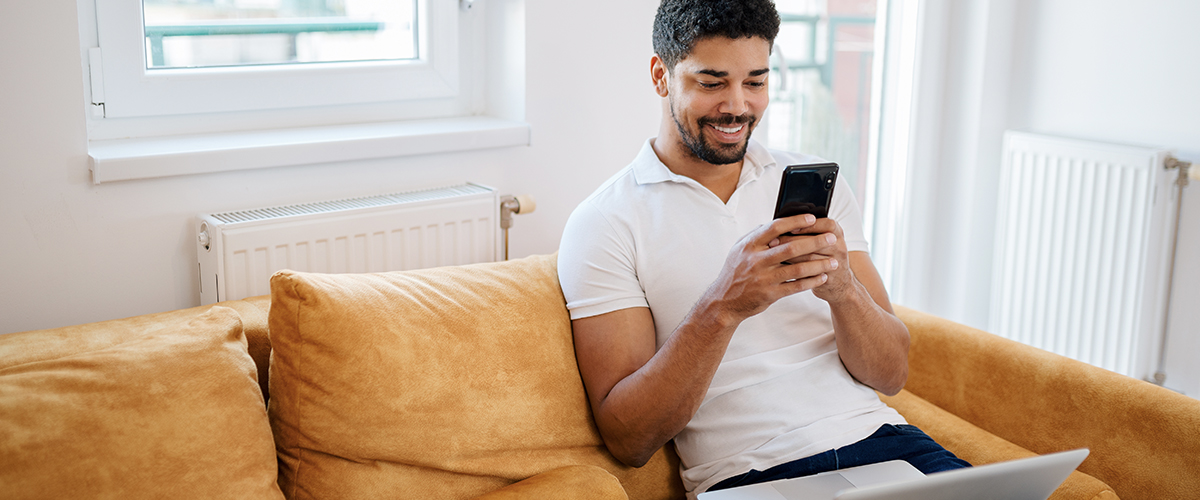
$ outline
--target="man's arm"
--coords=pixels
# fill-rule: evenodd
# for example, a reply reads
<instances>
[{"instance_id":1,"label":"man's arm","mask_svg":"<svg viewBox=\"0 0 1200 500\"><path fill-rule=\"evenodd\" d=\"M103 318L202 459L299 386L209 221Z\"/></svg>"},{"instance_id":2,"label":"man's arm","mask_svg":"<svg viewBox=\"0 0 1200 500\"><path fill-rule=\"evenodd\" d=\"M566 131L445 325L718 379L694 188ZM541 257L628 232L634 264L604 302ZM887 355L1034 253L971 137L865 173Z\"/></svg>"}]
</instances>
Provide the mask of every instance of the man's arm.
<instances>
[{"instance_id":1,"label":"man's arm","mask_svg":"<svg viewBox=\"0 0 1200 500\"><path fill-rule=\"evenodd\" d=\"M839 354L848 371L859 381L887 395L895 395L904 387L908 373L908 351L910 339L907 328L894 314L885 289L876 269L866 252L851 252L849 256L850 268L855 279L853 289L844 298L830 301Z\"/></svg>"},{"instance_id":2,"label":"man's arm","mask_svg":"<svg viewBox=\"0 0 1200 500\"><path fill-rule=\"evenodd\" d=\"M812 290L815 295L830 304L839 356L849 372L859 381L887 395L895 395L904 387L908 372L908 351L910 338L906 326L894 315L886 290L867 252L847 252L840 226L831 219L821 219L809 231L825 231L836 235L838 244L818 254L841 263L847 263L828 273L828 282Z\"/></svg>"},{"instance_id":3,"label":"man's arm","mask_svg":"<svg viewBox=\"0 0 1200 500\"><path fill-rule=\"evenodd\" d=\"M576 357L598 427L608 449L623 463L633 466L645 465L653 453L684 428L700 406L736 328L745 319L761 312L780 298L822 285L833 267L829 258L815 258L791 266L780 263L798 256L831 251L837 240L829 234L792 238L786 243L778 242L776 235L810 227L814 220L811 216L799 216L775 221L746 236L731 251L717 280L710 286L658 351L652 315L648 308L631 308L573 321Z\"/></svg>"}]
</instances>

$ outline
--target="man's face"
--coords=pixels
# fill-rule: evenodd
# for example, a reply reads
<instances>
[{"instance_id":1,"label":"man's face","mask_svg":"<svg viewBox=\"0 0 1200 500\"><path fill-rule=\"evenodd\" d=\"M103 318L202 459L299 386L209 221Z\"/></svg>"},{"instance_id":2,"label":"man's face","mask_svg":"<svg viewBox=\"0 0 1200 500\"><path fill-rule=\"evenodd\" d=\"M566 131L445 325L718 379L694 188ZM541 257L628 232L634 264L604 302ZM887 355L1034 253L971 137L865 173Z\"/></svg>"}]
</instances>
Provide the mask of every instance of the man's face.
<instances>
[{"instance_id":1,"label":"man's face","mask_svg":"<svg viewBox=\"0 0 1200 500\"><path fill-rule=\"evenodd\" d=\"M769 69L770 43L760 38L740 38L712 37L697 42L691 54L677 64L671 74L668 97L670 112L680 136L681 147L705 162L720 165L740 162L744 156L751 133L769 102L767 84Z\"/></svg>"}]
</instances>

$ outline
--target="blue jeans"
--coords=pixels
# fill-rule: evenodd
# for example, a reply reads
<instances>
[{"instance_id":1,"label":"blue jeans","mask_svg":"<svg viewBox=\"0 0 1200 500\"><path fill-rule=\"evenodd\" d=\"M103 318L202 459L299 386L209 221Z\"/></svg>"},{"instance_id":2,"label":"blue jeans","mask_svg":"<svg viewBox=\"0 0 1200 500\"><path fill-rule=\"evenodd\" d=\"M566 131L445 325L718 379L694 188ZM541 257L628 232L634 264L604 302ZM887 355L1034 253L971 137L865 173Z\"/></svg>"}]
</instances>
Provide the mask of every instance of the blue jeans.
<instances>
[{"instance_id":1,"label":"blue jeans","mask_svg":"<svg viewBox=\"0 0 1200 500\"><path fill-rule=\"evenodd\" d=\"M712 491L782 479L806 476L828 471L836 470L892 460L905 460L925 474L972 466L944 448L915 426L885 424L869 437L847 446L772 467L764 471L752 470L746 473L723 480L708 489Z\"/></svg>"}]
</instances>

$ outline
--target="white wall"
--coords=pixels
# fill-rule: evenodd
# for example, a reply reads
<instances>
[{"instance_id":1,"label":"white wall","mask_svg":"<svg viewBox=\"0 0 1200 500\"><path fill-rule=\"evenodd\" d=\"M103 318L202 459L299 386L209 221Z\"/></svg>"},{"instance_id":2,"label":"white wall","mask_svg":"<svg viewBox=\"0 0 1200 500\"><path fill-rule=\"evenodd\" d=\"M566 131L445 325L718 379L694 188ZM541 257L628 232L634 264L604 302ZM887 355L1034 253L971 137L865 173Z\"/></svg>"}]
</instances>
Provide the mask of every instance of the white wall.
<instances>
[{"instance_id":1,"label":"white wall","mask_svg":"<svg viewBox=\"0 0 1200 500\"><path fill-rule=\"evenodd\" d=\"M518 217L511 232L513 257L556 251L566 217L579 201L634 156L645 139L657 132L659 102L649 83L650 31L656 2L629 0L584 3L549 0L526 0L526 119L533 128L532 146L331 165L317 165L108 183L93 186L88 170L76 0L10 2L0 18L0 197L0 333L55 327L199 305L191 220L200 213L393 191L447 181L470 180L495 186L504 193L531 194L538 200L538 211Z\"/></svg>"},{"instance_id":2,"label":"white wall","mask_svg":"<svg viewBox=\"0 0 1200 500\"><path fill-rule=\"evenodd\" d=\"M1180 0L1119 1L1115 0L927 0L931 27L940 30L921 75L941 87L934 102L920 102L918 123L929 125L921 132L927 151L913 164L910 219L917 235L905 250L905 271L896 296L907 305L982 328L987 328L993 234L1003 129L1017 129L1068 137L1176 149L1182 158L1200 160L1200 3ZM1200 398L1200 315L1200 262L1200 185L1194 183L1185 193L1168 337L1167 386Z\"/></svg>"},{"instance_id":3,"label":"white wall","mask_svg":"<svg viewBox=\"0 0 1200 500\"><path fill-rule=\"evenodd\" d=\"M1025 0L1018 9L1018 33L1013 65L1011 123L1013 127L1060 135L1176 149L1200 165L1200 2L1177 0L1150 0L1133 3L1115 0ZM1200 326L1200 265L1196 261L1200 254L1200 184L1193 183L1185 192L1168 339L1167 385L1200 398Z\"/></svg>"}]
</instances>

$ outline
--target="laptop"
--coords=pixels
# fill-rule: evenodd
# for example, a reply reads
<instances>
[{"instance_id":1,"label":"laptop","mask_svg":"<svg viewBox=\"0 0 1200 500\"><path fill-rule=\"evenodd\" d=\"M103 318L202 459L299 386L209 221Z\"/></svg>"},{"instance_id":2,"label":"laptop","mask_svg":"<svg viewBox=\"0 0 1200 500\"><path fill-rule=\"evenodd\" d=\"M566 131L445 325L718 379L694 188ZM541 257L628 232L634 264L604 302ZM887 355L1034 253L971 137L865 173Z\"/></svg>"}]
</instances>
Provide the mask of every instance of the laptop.
<instances>
[{"instance_id":1,"label":"laptop","mask_svg":"<svg viewBox=\"0 0 1200 500\"><path fill-rule=\"evenodd\" d=\"M925 475L905 461L892 461L851 468L798 478L773 481L698 494L698 500L956 500L968 498L980 500L1046 500L1089 454L1087 448L1063 452Z\"/></svg>"}]
</instances>

